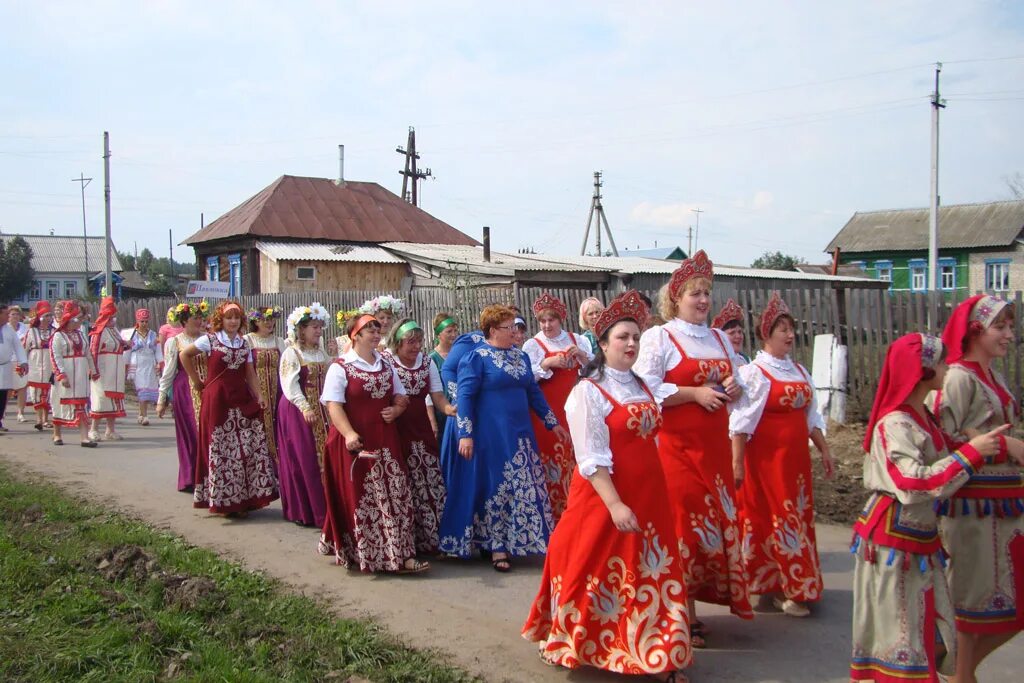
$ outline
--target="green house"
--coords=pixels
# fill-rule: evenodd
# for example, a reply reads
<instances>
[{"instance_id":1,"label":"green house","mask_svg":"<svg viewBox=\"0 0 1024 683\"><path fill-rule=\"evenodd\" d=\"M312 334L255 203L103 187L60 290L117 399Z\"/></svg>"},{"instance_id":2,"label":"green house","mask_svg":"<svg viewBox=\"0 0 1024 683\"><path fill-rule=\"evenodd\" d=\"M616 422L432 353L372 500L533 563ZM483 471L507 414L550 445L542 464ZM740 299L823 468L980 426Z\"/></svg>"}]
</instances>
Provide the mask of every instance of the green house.
<instances>
[{"instance_id":1,"label":"green house","mask_svg":"<svg viewBox=\"0 0 1024 683\"><path fill-rule=\"evenodd\" d=\"M964 293L982 290L1005 292L1024 289L1024 200L942 206L939 211L939 252L937 284L943 291ZM929 288L928 255L929 209L912 209L856 212L827 246L826 251L838 257L840 263L858 266L872 277L890 282L890 291L925 291Z\"/></svg>"}]
</instances>

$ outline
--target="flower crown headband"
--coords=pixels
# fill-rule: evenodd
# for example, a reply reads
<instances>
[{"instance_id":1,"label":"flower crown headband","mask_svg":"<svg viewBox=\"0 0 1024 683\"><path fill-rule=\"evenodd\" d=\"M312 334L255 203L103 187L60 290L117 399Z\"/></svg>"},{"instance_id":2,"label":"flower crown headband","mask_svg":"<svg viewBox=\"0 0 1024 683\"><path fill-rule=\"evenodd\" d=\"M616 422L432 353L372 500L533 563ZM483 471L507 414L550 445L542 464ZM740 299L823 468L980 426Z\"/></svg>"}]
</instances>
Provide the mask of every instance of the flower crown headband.
<instances>
[{"instance_id":1,"label":"flower crown headband","mask_svg":"<svg viewBox=\"0 0 1024 683\"><path fill-rule=\"evenodd\" d=\"M300 325L305 321L320 320L325 326L329 319L329 312L318 302L314 302L307 306L301 306L294 309L287 319L287 331L289 338L295 341L297 338L297 332Z\"/></svg>"},{"instance_id":2,"label":"flower crown headband","mask_svg":"<svg viewBox=\"0 0 1024 683\"><path fill-rule=\"evenodd\" d=\"M359 309L357 313L375 315L378 311L387 310L396 316L401 315L405 309L405 305L402 299L397 298L387 295L382 295L366 301Z\"/></svg>"},{"instance_id":3,"label":"flower crown headband","mask_svg":"<svg viewBox=\"0 0 1024 683\"><path fill-rule=\"evenodd\" d=\"M197 303L191 303L183 302L178 304L170 309L167 315L167 319L169 323L176 324L180 322L181 314L188 312L191 317L206 317L209 312L209 304L204 300Z\"/></svg>"},{"instance_id":4,"label":"flower crown headband","mask_svg":"<svg viewBox=\"0 0 1024 683\"><path fill-rule=\"evenodd\" d=\"M276 320L282 316L282 309L278 306L273 306L269 307L260 307L249 309L247 313L247 318L252 322Z\"/></svg>"}]
</instances>

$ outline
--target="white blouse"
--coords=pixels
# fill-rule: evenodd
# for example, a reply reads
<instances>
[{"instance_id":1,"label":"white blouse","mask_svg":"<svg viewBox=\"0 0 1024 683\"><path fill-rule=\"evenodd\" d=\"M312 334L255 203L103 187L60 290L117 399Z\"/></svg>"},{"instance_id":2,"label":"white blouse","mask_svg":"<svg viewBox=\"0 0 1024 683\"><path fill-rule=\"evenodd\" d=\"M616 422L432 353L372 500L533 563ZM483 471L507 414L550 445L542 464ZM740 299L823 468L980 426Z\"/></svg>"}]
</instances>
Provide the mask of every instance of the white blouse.
<instances>
[{"instance_id":1,"label":"white blouse","mask_svg":"<svg viewBox=\"0 0 1024 683\"><path fill-rule=\"evenodd\" d=\"M437 365L429 360L429 393L438 392L443 392L443 386ZM422 351L417 357L414 364L410 366L405 365L396 354L389 354L389 358L395 363L408 370L414 370L419 369L424 361L424 359ZM425 400L430 401L430 396L428 395Z\"/></svg>"},{"instance_id":2,"label":"white blouse","mask_svg":"<svg viewBox=\"0 0 1024 683\"><path fill-rule=\"evenodd\" d=\"M551 378L554 371L542 369L541 364L545 357L545 351L541 347L541 343L551 351L561 351L573 345L577 346L587 354L589 360L593 358L594 352L588 339L580 335L572 334L563 329L556 338L549 338L541 332L526 341L522 348L529 358L534 377L538 380Z\"/></svg>"},{"instance_id":3,"label":"white blouse","mask_svg":"<svg viewBox=\"0 0 1024 683\"><path fill-rule=\"evenodd\" d=\"M189 345L196 343L197 339L189 336L183 332L164 341L164 368L160 380L159 387L159 391L161 398L167 396L173 383L173 381L179 369L179 351Z\"/></svg>"},{"instance_id":4,"label":"white blouse","mask_svg":"<svg viewBox=\"0 0 1024 683\"><path fill-rule=\"evenodd\" d=\"M330 363L331 359L324 349L319 347L314 350L300 349L296 346L288 346L282 353L279 369L280 386L285 397L302 412L307 412L311 407L301 386L300 379L301 367L316 363L325 364Z\"/></svg>"},{"instance_id":5,"label":"white blouse","mask_svg":"<svg viewBox=\"0 0 1024 683\"><path fill-rule=\"evenodd\" d=\"M633 370L643 378L658 399L662 400L675 394L679 387L674 384L664 382L665 374L681 362L682 357L669 335L682 347L688 357L696 359L723 358L723 350L732 365L732 374L738 384L743 388L743 381L738 371L741 360L734 350L729 339L720 330L709 328L706 324L694 325L678 318L674 318L664 325L652 327L642 334L638 359Z\"/></svg>"},{"instance_id":6,"label":"white blouse","mask_svg":"<svg viewBox=\"0 0 1024 683\"><path fill-rule=\"evenodd\" d=\"M579 472L586 477L592 476L600 465L612 471L614 455L611 450L609 429L604 419L615 409L613 405L592 382L581 380L572 390L565 404L567 423L572 440ZM647 402L652 400L637 379L630 371L621 371L605 366L604 377L597 384L621 404Z\"/></svg>"},{"instance_id":7,"label":"white blouse","mask_svg":"<svg viewBox=\"0 0 1024 683\"><path fill-rule=\"evenodd\" d=\"M324 389L320 398L322 405L329 402L346 403L345 394L347 387L347 375L341 365L333 362L325 375ZM368 363L359 356L354 349L351 349L342 356L345 364L349 364L359 369L374 372L380 371L382 367L382 355L374 350L374 363ZM396 370L392 367L392 381L393 393L397 395L406 395L405 389Z\"/></svg>"},{"instance_id":8,"label":"white blouse","mask_svg":"<svg viewBox=\"0 0 1024 683\"><path fill-rule=\"evenodd\" d=\"M236 349L242 348L246 342L245 338L241 335L237 335L232 339L222 330L216 333L216 337L221 343L229 348ZM212 353L212 344L208 335L203 334L194 343L195 347L208 355ZM252 363L253 359L251 351L247 363Z\"/></svg>"},{"instance_id":9,"label":"white blouse","mask_svg":"<svg viewBox=\"0 0 1024 683\"><path fill-rule=\"evenodd\" d=\"M267 349L274 348L283 353L288 346L286 340L280 337L274 335L270 335L266 337L262 337L254 333L249 333L243 336L249 343L251 348L256 349Z\"/></svg>"},{"instance_id":10,"label":"white blouse","mask_svg":"<svg viewBox=\"0 0 1024 683\"><path fill-rule=\"evenodd\" d=\"M789 358L779 359L764 351L759 351L751 363L742 367L740 372L745 388L744 394L735 401L730 416L730 435L743 434L750 436L754 434L764 412L770 392L771 382L758 367L762 367L779 381L792 382L806 382L811 388L811 402L805 407L808 430L810 432L816 428L825 431L824 419L818 410L815 388L809 372Z\"/></svg>"}]
</instances>

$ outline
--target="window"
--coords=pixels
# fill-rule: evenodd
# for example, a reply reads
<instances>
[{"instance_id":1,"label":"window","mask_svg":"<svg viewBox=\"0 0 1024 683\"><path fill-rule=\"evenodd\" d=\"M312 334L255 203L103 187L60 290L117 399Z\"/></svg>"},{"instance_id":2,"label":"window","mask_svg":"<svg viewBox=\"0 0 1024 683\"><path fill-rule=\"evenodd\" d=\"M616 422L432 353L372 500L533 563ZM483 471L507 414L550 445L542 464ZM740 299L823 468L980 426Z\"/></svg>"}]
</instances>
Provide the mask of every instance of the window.
<instances>
[{"instance_id":1,"label":"window","mask_svg":"<svg viewBox=\"0 0 1024 683\"><path fill-rule=\"evenodd\" d=\"M940 280L940 286L943 291L950 291L956 289L956 258L941 258L938 262L939 266Z\"/></svg>"},{"instance_id":2,"label":"window","mask_svg":"<svg viewBox=\"0 0 1024 683\"><path fill-rule=\"evenodd\" d=\"M892 276L893 266L892 261L885 260L883 261L876 261L874 265L877 279L883 281L892 282Z\"/></svg>"},{"instance_id":3,"label":"window","mask_svg":"<svg viewBox=\"0 0 1024 683\"><path fill-rule=\"evenodd\" d=\"M910 274L911 291L925 291L927 288L927 264L925 260L916 259L908 262L908 266Z\"/></svg>"},{"instance_id":4,"label":"window","mask_svg":"<svg viewBox=\"0 0 1024 683\"><path fill-rule=\"evenodd\" d=\"M865 261L853 261L848 264L857 267L863 271L866 271L867 265Z\"/></svg>"},{"instance_id":5,"label":"window","mask_svg":"<svg viewBox=\"0 0 1024 683\"><path fill-rule=\"evenodd\" d=\"M242 295L241 278L242 271L240 254L228 254L229 270L229 284L230 282L229 296L236 297Z\"/></svg>"},{"instance_id":6,"label":"window","mask_svg":"<svg viewBox=\"0 0 1024 683\"><path fill-rule=\"evenodd\" d=\"M1010 264L1010 259L994 259L990 260L986 260L985 271L985 286L986 290L995 291L1009 291L1009 286Z\"/></svg>"},{"instance_id":7,"label":"window","mask_svg":"<svg viewBox=\"0 0 1024 683\"><path fill-rule=\"evenodd\" d=\"M60 286L60 281L46 281L46 299L52 301L58 299L60 296L59 290Z\"/></svg>"},{"instance_id":8,"label":"window","mask_svg":"<svg viewBox=\"0 0 1024 683\"><path fill-rule=\"evenodd\" d=\"M32 284L29 297L32 301L37 301L41 299L42 285L41 281L36 280Z\"/></svg>"},{"instance_id":9,"label":"window","mask_svg":"<svg viewBox=\"0 0 1024 683\"><path fill-rule=\"evenodd\" d=\"M296 269L296 280L305 280L310 281L315 280L315 267L311 266L298 266Z\"/></svg>"},{"instance_id":10,"label":"window","mask_svg":"<svg viewBox=\"0 0 1024 683\"><path fill-rule=\"evenodd\" d=\"M207 275L206 279L209 281L219 281L219 257L215 256L211 256L206 258L207 268Z\"/></svg>"},{"instance_id":11,"label":"window","mask_svg":"<svg viewBox=\"0 0 1024 683\"><path fill-rule=\"evenodd\" d=\"M77 281L64 281L63 284L64 297L68 299L75 297L77 293Z\"/></svg>"}]
</instances>

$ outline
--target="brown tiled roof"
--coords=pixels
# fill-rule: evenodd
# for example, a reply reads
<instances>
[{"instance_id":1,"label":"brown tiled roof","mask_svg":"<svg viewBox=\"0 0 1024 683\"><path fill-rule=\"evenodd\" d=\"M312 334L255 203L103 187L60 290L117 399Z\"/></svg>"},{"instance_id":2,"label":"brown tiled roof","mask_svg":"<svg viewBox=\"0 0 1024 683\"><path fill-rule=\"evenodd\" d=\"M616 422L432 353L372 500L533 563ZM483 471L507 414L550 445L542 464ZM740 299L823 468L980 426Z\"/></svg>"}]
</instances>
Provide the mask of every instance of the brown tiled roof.
<instances>
[{"instance_id":1,"label":"brown tiled roof","mask_svg":"<svg viewBox=\"0 0 1024 683\"><path fill-rule=\"evenodd\" d=\"M348 181L341 185L330 179L301 177L284 175L269 186L186 239L182 244L194 246L198 244L226 238L245 236L376 243L390 241L439 244L476 245L477 241L402 199L376 183Z\"/></svg>"}]
</instances>

